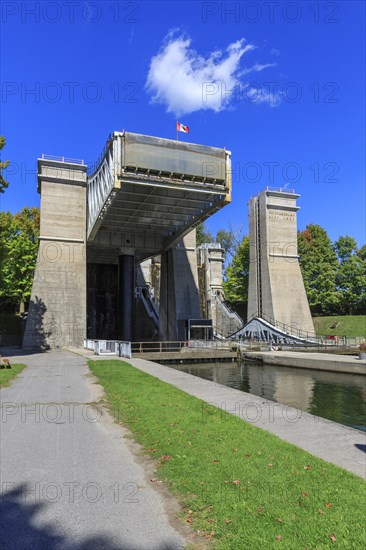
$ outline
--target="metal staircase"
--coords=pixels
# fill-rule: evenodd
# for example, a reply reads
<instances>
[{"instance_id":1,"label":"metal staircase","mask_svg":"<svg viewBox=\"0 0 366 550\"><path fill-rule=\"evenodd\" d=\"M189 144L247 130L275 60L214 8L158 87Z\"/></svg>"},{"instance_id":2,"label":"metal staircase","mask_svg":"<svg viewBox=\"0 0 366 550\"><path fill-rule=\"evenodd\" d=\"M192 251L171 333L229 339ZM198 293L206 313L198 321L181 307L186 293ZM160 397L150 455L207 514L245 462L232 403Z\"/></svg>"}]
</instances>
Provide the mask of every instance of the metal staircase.
<instances>
[{"instance_id":1,"label":"metal staircase","mask_svg":"<svg viewBox=\"0 0 366 550\"><path fill-rule=\"evenodd\" d=\"M319 345L319 343L323 343L323 339L314 333L303 330L296 326L283 323L276 320L269 316L262 314L261 318L254 316L248 320L244 327L235 333L231 335L231 339L246 339L270 342L277 344L296 344Z\"/></svg>"}]
</instances>

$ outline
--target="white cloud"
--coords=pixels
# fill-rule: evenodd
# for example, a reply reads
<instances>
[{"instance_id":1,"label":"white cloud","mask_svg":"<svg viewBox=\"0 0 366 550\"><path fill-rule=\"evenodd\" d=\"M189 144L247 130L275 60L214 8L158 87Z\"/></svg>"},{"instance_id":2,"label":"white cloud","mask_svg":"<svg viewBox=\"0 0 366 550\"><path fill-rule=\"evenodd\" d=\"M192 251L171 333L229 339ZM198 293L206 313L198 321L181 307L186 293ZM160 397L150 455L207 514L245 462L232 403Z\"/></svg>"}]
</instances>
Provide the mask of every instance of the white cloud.
<instances>
[{"instance_id":1,"label":"white cloud","mask_svg":"<svg viewBox=\"0 0 366 550\"><path fill-rule=\"evenodd\" d=\"M271 54L275 56L279 56L280 55L280 51L278 49L274 48L272 48L270 52Z\"/></svg>"},{"instance_id":2,"label":"white cloud","mask_svg":"<svg viewBox=\"0 0 366 550\"><path fill-rule=\"evenodd\" d=\"M228 45L224 53L220 50L213 51L206 57L199 55L197 51L191 48L191 38L182 36L174 37L174 31L168 34L167 40L160 52L151 59L146 85L147 89L152 95L152 101L166 105L167 111L179 116L203 109L208 109L219 112L230 107L236 91L245 85L242 77L251 72L259 72L275 64L256 64L249 68L241 68L240 63L245 54L255 49L254 45L246 43L245 38ZM267 102L264 94L259 102Z\"/></svg>"},{"instance_id":3,"label":"white cloud","mask_svg":"<svg viewBox=\"0 0 366 550\"><path fill-rule=\"evenodd\" d=\"M253 72L259 72L267 68L273 67L277 65L276 63L270 63L266 64L256 64L253 66L252 67L243 69L243 70L237 75L241 77Z\"/></svg>"},{"instance_id":4,"label":"white cloud","mask_svg":"<svg viewBox=\"0 0 366 550\"><path fill-rule=\"evenodd\" d=\"M259 104L264 103L268 104L272 107L276 107L280 104L281 100L281 94L267 86L250 86L252 85L246 87L245 91L245 95L246 99L250 102Z\"/></svg>"}]
</instances>

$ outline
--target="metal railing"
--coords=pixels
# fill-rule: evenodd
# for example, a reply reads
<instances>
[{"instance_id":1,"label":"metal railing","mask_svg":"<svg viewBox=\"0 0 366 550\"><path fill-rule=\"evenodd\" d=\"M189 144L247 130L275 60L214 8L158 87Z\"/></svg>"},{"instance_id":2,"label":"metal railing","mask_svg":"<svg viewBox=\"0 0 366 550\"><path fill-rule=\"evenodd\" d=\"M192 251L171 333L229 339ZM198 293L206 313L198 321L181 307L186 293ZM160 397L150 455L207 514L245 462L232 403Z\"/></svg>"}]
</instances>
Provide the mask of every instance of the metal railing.
<instances>
[{"instance_id":1,"label":"metal railing","mask_svg":"<svg viewBox=\"0 0 366 550\"><path fill-rule=\"evenodd\" d=\"M122 341L114 340L88 340L84 340L84 348L94 352L95 354L100 355L117 355L120 357L131 358L131 342Z\"/></svg>"},{"instance_id":2,"label":"metal railing","mask_svg":"<svg viewBox=\"0 0 366 550\"><path fill-rule=\"evenodd\" d=\"M42 159L45 160L68 163L72 164L85 165L84 160L83 160L61 156L56 156L52 155L42 154Z\"/></svg>"},{"instance_id":3,"label":"metal railing","mask_svg":"<svg viewBox=\"0 0 366 550\"><path fill-rule=\"evenodd\" d=\"M92 163L89 163L87 167L87 175L90 176L94 174L97 170L102 162L108 148L113 138L113 133L110 133L102 150L102 151L97 159L97 160Z\"/></svg>"},{"instance_id":4,"label":"metal railing","mask_svg":"<svg viewBox=\"0 0 366 550\"><path fill-rule=\"evenodd\" d=\"M154 322L157 327L159 327L159 311L155 302L148 288L141 287L136 287L136 296L141 299L148 315Z\"/></svg>"},{"instance_id":5,"label":"metal railing","mask_svg":"<svg viewBox=\"0 0 366 550\"><path fill-rule=\"evenodd\" d=\"M240 330L244 327L244 323L242 319L237 312L230 307L227 302L221 299L222 298L214 293L213 292L212 297L216 305L219 314L220 315L216 314L216 322L217 324L214 328L214 334L220 338L227 338ZM226 322L223 318L219 324L218 320L218 316L224 316L226 319Z\"/></svg>"},{"instance_id":6,"label":"metal railing","mask_svg":"<svg viewBox=\"0 0 366 550\"><path fill-rule=\"evenodd\" d=\"M188 341L172 341L150 342L131 342L131 348L132 354L155 353L187 353L199 350L233 351L233 347L237 344L231 340L190 340Z\"/></svg>"},{"instance_id":7,"label":"metal railing","mask_svg":"<svg viewBox=\"0 0 366 550\"><path fill-rule=\"evenodd\" d=\"M153 342L131 342L131 348L132 354L137 353L153 353L176 352L180 352L183 348L188 346L188 342L184 341L173 341L169 342L165 341L157 342Z\"/></svg>"},{"instance_id":8,"label":"metal railing","mask_svg":"<svg viewBox=\"0 0 366 550\"><path fill-rule=\"evenodd\" d=\"M223 340L217 339L213 340L192 340L188 342L188 346L187 350L193 350L200 349L205 350L228 351L232 351L236 344L232 340L228 340L224 339Z\"/></svg>"},{"instance_id":9,"label":"metal railing","mask_svg":"<svg viewBox=\"0 0 366 550\"><path fill-rule=\"evenodd\" d=\"M251 321L258 318L262 319L274 327L290 336L293 336L302 339L310 340L319 338L317 334L309 331L304 330L292 324L289 324L278 321L272 317L263 313L259 316L253 316L247 320L247 325Z\"/></svg>"},{"instance_id":10,"label":"metal railing","mask_svg":"<svg viewBox=\"0 0 366 550\"><path fill-rule=\"evenodd\" d=\"M293 189L289 189L285 187L284 188L280 187L277 187L267 186L265 190L265 191L269 191L286 193L295 194L295 190Z\"/></svg>"},{"instance_id":11,"label":"metal railing","mask_svg":"<svg viewBox=\"0 0 366 550\"><path fill-rule=\"evenodd\" d=\"M296 346L307 343L326 347L336 347L352 345L352 339L346 336L321 335L316 333L304 330L293 325L280 322L270 316L262 314L260 317L256 316L253 316L249 318L245 326L247 326L251 321L256 320L260 322L262 320L276 330L283 333L285 337L297 339L300 341L293 344ZM269 335L266 341L271 339Z\"/></svg>"}]
</instances>

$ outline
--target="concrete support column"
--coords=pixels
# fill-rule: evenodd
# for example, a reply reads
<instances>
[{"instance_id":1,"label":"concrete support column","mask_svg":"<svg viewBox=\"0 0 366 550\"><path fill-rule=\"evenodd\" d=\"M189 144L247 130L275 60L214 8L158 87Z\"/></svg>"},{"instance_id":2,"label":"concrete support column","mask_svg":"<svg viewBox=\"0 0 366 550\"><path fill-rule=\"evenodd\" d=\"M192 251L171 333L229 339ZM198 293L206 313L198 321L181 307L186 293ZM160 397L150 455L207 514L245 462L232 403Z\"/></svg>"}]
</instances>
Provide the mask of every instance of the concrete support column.
<instances>
[{"instance_id":1,"label":"concrete support column","mask_svg":"<svg viewBox=\"0 0 366 550\"><path fill-rule=\"evenodd\" d=\"M295 335L298 329L313 334L314 329L299 263L297 245L297 225L296 214L299 208L296 203L299 194L283 189L263 191L249 201L250 253L249 287L248 296L248 319L258 316L268 320L272 319L287 326L287 331Z\"/></svg>"},{"instance_id":2,"label":"concrete support column","mask_svg":"<svg viewBox=\"0 0 366 550\"><path fill-rule=\"evenodd\" d=\"M160 340L165 341L173 341L177 339L176 309L175 294L173 254L173 250L169 250L162 253L161 258L160 292L159 316L160 330Z\"/></svg>"},{"instance_id":3,"label":"concrete support column","mask_svg":"<svg viewBox=\"0 0 366 550\"><path fill-rule=\"evenodd\" d=\"M38 190L41 195L41 209L39 249L23 343L24 347L43 349L60 349L66 347L82 347L86 332L86 165L72 162L38 159Z\"/></svg>"},{"instance_id":4,"label":"concrete support column","mask_svg":"<svg viewBox=\"0 0 366 550\"><path fill-rule=\"evenodd\" d=\"M135 259L133 255L126 255L124 254L119 256L118 271L118 331L120 340L129 341L133 341L134 331L134 304L135 274Z\"/></svg>"},{"instance_id":5,"label":"concrete support column","mask_svg":"<svg viewBox=\"0 0 366 550\"><path fill-rule=\"evenodd\" d=\"M188 319L200 319L200 313L196 245L196 231L194 230L187 235L173 248L163 253L161 257L161 268L160 301L159 311L160 317L160 339L166 341L186 340L186 323Z\"/></svg>"}]
</instances>

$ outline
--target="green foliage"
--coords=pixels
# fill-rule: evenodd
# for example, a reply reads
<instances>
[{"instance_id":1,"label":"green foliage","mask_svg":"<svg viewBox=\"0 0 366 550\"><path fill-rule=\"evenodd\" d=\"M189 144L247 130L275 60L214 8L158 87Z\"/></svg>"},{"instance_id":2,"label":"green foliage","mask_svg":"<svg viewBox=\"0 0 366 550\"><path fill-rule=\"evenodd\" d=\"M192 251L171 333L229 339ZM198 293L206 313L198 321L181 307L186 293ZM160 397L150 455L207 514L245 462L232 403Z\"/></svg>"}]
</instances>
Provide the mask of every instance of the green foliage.
<instances>
[{"instance_id":1,"label":"green foliage","mask_svg":"<svg viewBox=\"0 0 366 550\"><path fill-rule=\"evenodd\" d=\"M249 266L250 260L249 255L250 251L249 236L245 236L239 245L236 252L226 270L226 280L223 285L226 300L233 304L241 302L246 303L248 298Z\"/></svg>"},{"instance_id":2,"label":"green foliage","mask_svg":"<svg viewBox=\"0 0 366 550\"><path fill-rule=\"evenodd\" d=\"M351 315L337 316L331 315L333 316L321 316L313 318L315 330L318 334L327 335L333 335L353 337L366 337L366 315Z\"/></svg>"},{"instance_id":3,"label":"green foliage","mask_svg":"<svg viewBox=\"0 0 366 550\"><path fill-rule=\"evenodd\" d=\"M357 250L357 254L361 259L366 261L366 244L361 247L361 248Z\"/></svg>"},{"instance_id":4,"label":"green foliage","mask_svg":"<svg viewBox=\"0 0 366 550\"><path fill-rule=\"evenodd\" d=\"M196 231L196 245L199 246L202 244L207 243L214 242L214 238L211 233L207 230L204 222L203 222L197 226Z\"/></svg>"},{"instance_id":5,"label":"green foliage","mask_svg":"<svg viewBox=\"0 0 366 550\"><path fill-rule=\"evenodd\" d=\"M356 240L349 236L342 236L332 245L326 231L318 225L308 225L305 230L298 234L298 247L300 258L300 263L309 302L312 309L318 313L331 313L350 314L362 311L366 306L366 272L365 247L357 250Z\"/></svg>"},{"instance_id":6,"label":"green foliage","mask_svg":"<svg viewBox=\"0 0 366 550\"><path fill-rule=\"evenodd\" d=\"M182 520L211 540L215 549L235 550L239 549L278 548L289 550L309 548L330 548L333 543L330 536L334 537L339 548L363 548L365 544L364 518L365 502L365 481L351 473L326 462L283 440L210 404L204 402L131 366L124 361L89 361L90 369L104 387L112 415L130 429L147 454L157 462L157 478L165 481L172 492L179 497L182 507Z\"/></svg>"},{"instance_id":7,"label":"green foliage","mask_svg":"<svg viewBox=\"0 0 366 550\"><path fill-rule=\"evenodd\" d=\"M334 244L334 248L338 256L339 263L336 275L336 285L339 297L339 305L340 313L351 314L366 307L366 260L362 259L357 253L357 248L356 241L352 238L348 236L344 236L339 238Z\"/></svg>"},{"instance_id":8,"label":"green foliage","mask_svg":"<svg viewBox=\"0 0 366 550\"><path fill-rule=\"evenodd\" d=\"M356 240L351 237L347 236L340 236L338 240L334 244L334 248L339 260L343 262L350 258L356 252L357 248Z\"/></svg>"},{"instance_id":9,"label":"green foliage","mask_svg":"<svg viewBox=\"0 0 366 550\"><path fill-rule=\"evenodd\" d=\"M0 373L0 387L4 387L9 386L11 380L18 376L22 371L25 367L27 365L21 364L12 364L10 369L6 368L6 369L1 368Z\"/></svg>"},{"instance_id":10,"label":"green foliage","mask_svg":"<svg viewBox=\"0 0 366 550\"><path fill-rule=\"evenodd\" d=\"M40 213L38 208L31 208L25 207L19 213L12 215L8 212L0 213L0 297L19 306L30 298L34 272L37 258L39 229L40 223Z\"/></svg>"},{"instance_id":11,"label":"green foliage","mask_svg":"<svg viewBox=\"0 0 366 550\"><path fill-rule=\"evenodd\" d=\"M304 281L306 291L310 306L315 311L321 313L330 313L337 310L339 300L339 296L336 287L336 274L338 265L337 256L330 239L324 229L318 225L311 224L307 226L305 230L298 233L298 250L300 258L300 265Z\"/></svg>"},{"instance_id":12,"label":"green foliage","mask_svg":"<svg viewBox=\"0 0 366 550\"><path fill-rule=\"evenodd\" d=\"M230 227L229 231L225 229L221 229L217 232L215 241L220 244L223 249L225 252L225 254L233 256L235 249L235 240L233 232L231 228Z\"/></svg>"},{"instance_id":13,"label":"green foliage","mask_svg":"<svg viewBox=\"0 0 366 550\"><path fill-rule=\"evenodd\" d=\"M9 184L5 179L2 173L4 169L6 169L9 164L9 161L1 161L0 159L0 193L4 193L4 191L8 186ZM0 137L0 151L2 150L6 143L5 137L1 136Z\"/></svg>"},{"instance_id":14,"label":"green foliage","mask_svg":"<svg viewBox=\"0 0 366 550\"><path fill-rule=\"evenodd\" d=\"M334 313L345 314L362 313L366 308L366 245L357 250L356 240L348 236L341 236L333 245L327 234L326 230L318 225L311 224L303 231L298 233L298 248L300 259L300 264L306 291L310 306L314 313L327 314ZM224 285L225 297L233 306L247 301L249 274L249 237L244 237L238 244L232 229L228 230L221 230L217 233L216 241L221 243L226 252L231 255L232 259L226 269Z\"/></svg>"}]
</instances>

